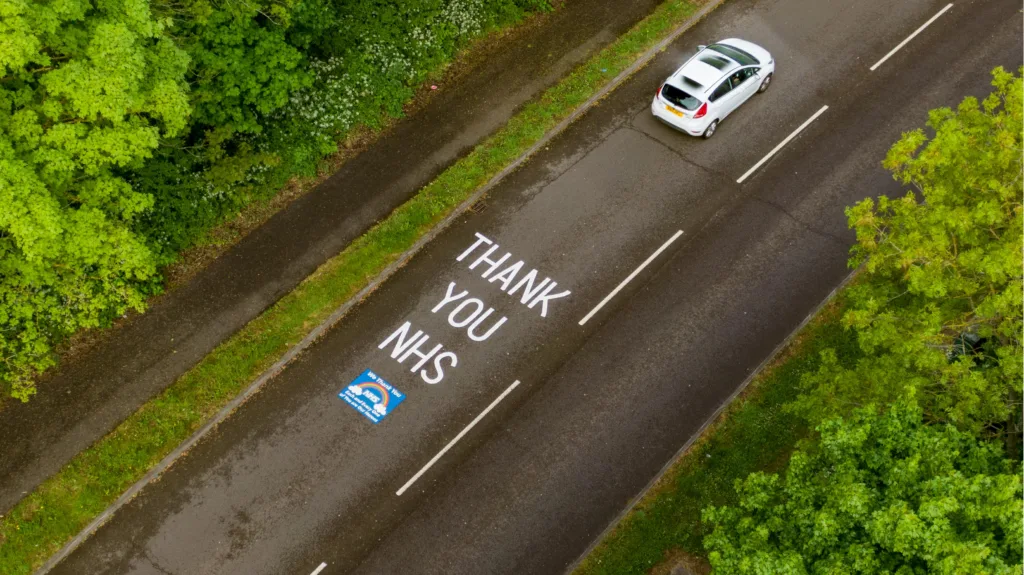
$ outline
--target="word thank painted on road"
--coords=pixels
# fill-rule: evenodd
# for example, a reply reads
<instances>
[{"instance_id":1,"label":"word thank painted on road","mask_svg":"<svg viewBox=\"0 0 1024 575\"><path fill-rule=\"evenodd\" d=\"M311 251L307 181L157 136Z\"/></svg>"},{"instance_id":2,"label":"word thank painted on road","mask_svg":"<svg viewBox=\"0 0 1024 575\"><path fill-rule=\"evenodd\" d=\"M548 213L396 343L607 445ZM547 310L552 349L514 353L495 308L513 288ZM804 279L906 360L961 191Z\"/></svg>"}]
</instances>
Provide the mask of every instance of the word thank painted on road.
<instances>
[{"instance_id":1,"label":"word thank painted on road","mask_svg":"<svg viewBox=\"0 0 1024 575\"><path fill-rule=\"evenodd\" d=\"M571 292L567 290L552 294L558 283L546 277L537 284L538 273L536 269L532 269L516 281L518 274L525 268L525 262L521 260L502 269L498 273L494 273L503 263L511 258L511 253L507 252L495 261L489 257L499 249L499 245L481 234L475 233L477 240L472 245L456 258L456 261L462 261L484 244L490 246L469 265L469 270L474 270L482 263L487 264L480 275L491 283L500 282L500 290L513 297L522 288L522 294L518 301L533 310L538 304L542 304L539 310L542 317L547 317L548 305L549 301L569 296Z\"/></svg>"},{"instance_id":2,"label":"word thank painted on road","mask_svg":"<svg viewBox=\"0 0 1024 575\"><path fill-rule=\"evenodd\" d=\"M405 399L405 395L377 374L371 370L367 369L338 394L339 397L375 424L379 423L383 418L391 412Z\"/></svg>"}]
</instances>

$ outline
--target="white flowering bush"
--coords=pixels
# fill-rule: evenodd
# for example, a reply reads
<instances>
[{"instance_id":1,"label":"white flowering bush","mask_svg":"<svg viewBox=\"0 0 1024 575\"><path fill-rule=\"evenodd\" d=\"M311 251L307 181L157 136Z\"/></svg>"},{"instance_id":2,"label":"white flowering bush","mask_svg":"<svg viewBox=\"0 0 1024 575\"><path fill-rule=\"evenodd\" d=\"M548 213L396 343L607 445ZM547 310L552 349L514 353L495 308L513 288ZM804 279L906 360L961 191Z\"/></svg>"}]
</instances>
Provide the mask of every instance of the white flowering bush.
<instances>
[{"instance_id":1,"label":"white flowering bush","mask_svg":"<svg viewBox=\"0 0 1024 575\"><path fill-rule=\"evenodd\" d=\"M471 36L479 34L482 30L486 14L483 0L451 0L443 9L441 18L444 23L453 26L458 34L462 36Z\"/></svg>"},{"instance_id":2,"label":"white flowering bush","mask_svg":"<svg viewBox=\"0 0 1024 575\"><path fill-rule=\"evenodd\" d=\"M289 33L282 37L293 49L305 53L303 65L289 70L293 86L282 103L253 108L243 114L245 130L205 125L195 128L204 143L184 141L162 149L160 156L132 173L129 178L139 190L155 196L154 208L139 220L135 230L147 237L164 264L174 259L177 253L213 226L254 199L271 197L294 174L312 175L321 159L337 149L337 143L359 125L378 129L383 119L400 117L418 85L452 58L460 47L494 27L518 20L527 12L546 9L548 0L288 0L291 4Z\"/></svg>"},{"instance_id":3,"label":"white flowering bush","mask_svg":"<svg viewBox=\"0 0 1024 575\"><path fill-rule=\"evenodd\" d=\"M347 53L310 60L309 68L314 78L311 86L293 93L288 106L279 111L278 122L297 134L320 155L334 151L337 141L358 125L376 126L382 115L400 117L403 105L414 94L414 86L450 57L459 46L480 35L495 24L521 13L524 8L539 8L541 3L510 0L425 0L421 2L395 4L390 12L380 7L367 14L376 22L364 21L365 34L355 39Z\"/></svg>"}]
</instances>

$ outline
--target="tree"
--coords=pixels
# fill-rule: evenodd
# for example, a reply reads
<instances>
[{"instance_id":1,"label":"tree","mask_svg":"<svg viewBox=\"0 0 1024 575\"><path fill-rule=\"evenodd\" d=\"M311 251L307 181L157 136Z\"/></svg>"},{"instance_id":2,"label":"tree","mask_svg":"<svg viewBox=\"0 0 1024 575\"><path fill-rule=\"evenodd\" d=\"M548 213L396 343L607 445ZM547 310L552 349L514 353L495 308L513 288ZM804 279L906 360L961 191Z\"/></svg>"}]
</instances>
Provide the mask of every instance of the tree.
<instances>
[{"instance_id":1,"label":"tree","mask_svg":"<svg viewBox=\"0 0 1024 575\"><path fill-rule=\"evenodd\" d=\"M1022 80L999 67L992 73L994 90L981 104L973 97L966 98L955 111L945 108L931 111L927 125L935 132L930 138L923 129L906 133L889 151L883 165L912 190L901 198L866 199L845 212L858 238L849 265L864 266L862 274L847 291L846 324L855 330L865 356L853 369L844 369L832 351L825 353L822 370L805 378L805 394L794 407L814 423L868 404L887 405L908 386L916 388L929 421L948 422L975 433L1004 434L1009 440L1019 437L1022 370L1022 165Z\"/></svg>"},{"instance_id":2,"label":"tree","mask_svg":"<svg viewBox=\"0 0 1024 575\"><path fill-rule=\"evenodd\" d=\"M400 116L416 85L469 40L495 24L506 23L547 6L546 0L247 0L239 3L204 0L59 0L44 2L0 0L0 393L26 399L34 393L33 375L54 363L53 346L78 329L108 325L129 309L143 309L145 297L162 289L158 270L209 230L252 200L269 198L294 175L315 173L320 161L356 126L379 127L383 118Z\"/></svg>"},{"instance_id":3,"label":"tree","mask_svg":"<svg viewBox=\"0 0 1024 575\"><path fill-rule=\"evenodd\" d=\"M300 17L312 11L296 0L266 0L222 3L205 0L156 0L153 7L158 13L176 16L170 32L193 61L188 76L191 88L191 102L194 112L188 143L204 162L212 164L211 178L214 185L222 187L240 181L251 167L269 157L255 149L250 140L263 131L269 114L285 106L294 92L310 85L312 79L304 50L310 38L308 34L297 35L298 46L291 36L297 8ZM323 28L336 23L331 17L313 23ZM329 2L309 2L311 7L322 7Z\"/></svg>"},{"instance_id":4,"label":"tree","mask_svg":"<svg viewBox=\"0 0 1024 575\"><path fill-rule=\"evenodd\" d=\"M714 572L733 575L871 574L916 575L924 573L986 575L1021 573L1021 476L995 445L980 441L950 425L933 427L923 423L922 411L910 400L898 402L885 413L862 408L850 420L832 419L819 426L820 440L793 453L784 477L756 472L735 485L740 501L736 507L706 508L702 518L715 529L704 541Z\"/></svg>"},{"instance_id":5,"label":"tree","mask_svg":"<svg viewBox=\"0 0 1024 575\"><path fill-rule=\"evenodd\" d=\"M25 400L34 390L29 376L52 363L50 347L55 335L99 324L132 308L141 308L145 294L142 281L155 274L155 264L144 240L130 230L131 222L152 205L151 197L132 188L120 174L149 158L161 140L184 130L189 111L184 77L189 59L164 33L166 22L154 18L144 0L106 0L97 4L82 0L42 3L19 0L0 0L0 26L5 38L0 44L0 377L15 396Z\"/></svg>"}]
</instances>

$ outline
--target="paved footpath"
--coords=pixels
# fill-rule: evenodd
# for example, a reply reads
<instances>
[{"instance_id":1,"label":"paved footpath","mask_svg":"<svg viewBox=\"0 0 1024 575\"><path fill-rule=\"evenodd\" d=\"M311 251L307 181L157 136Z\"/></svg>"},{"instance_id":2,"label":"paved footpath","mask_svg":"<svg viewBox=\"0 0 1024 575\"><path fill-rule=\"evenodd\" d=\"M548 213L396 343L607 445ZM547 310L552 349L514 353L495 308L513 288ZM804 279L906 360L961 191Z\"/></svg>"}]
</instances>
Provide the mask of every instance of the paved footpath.
<instances>
[{"instance_id":1,"label":"paved footpath","mask_svg":"<svg viewBox=\"0 0 1024 575\"><path fill-rule=\"evenodd\" d=\"M549 574L563 571L767 356L848 273L847 252L853 241L841 210L868 195L902 193L879 163L901 132L924 125L927 110L989 92L990 70L998 64L1014 70L1022 63L1020 3L1003 0L958 2L873 71L875 64L947 5L933 0L826 2L815 0L734 0L723 5L492 192L486 207L459 219L367 300L57 567L60 574L308 574L397 574ZM702 43L739 35L770 48L778 64L772 88L734 112L708 142L684 136L652 120L648 107L659 82ZM744 180L743 175L803 124L807 127Z\"/></svg>"},{"instance_id":2,"label":"paved footpath","mask_svg":"<svg viewBox=\"0 0 1024 575\"><path fill-rule=\"evenodd\" d=\"M453 85L444 87L422 110L396 126L387 136L353 159L325 183L293 203L218 259L185 285L159 300L147 313L134 318L96 348L62 366L40 383L40 393L28 404L7 403L0 417L0 514L53 473L178 378L215 347L295 287L305 277L499 127L522 105L644 17L658 4L657 0L569 0L558 10L503 43Z\"/></svg>"}]
</instances>

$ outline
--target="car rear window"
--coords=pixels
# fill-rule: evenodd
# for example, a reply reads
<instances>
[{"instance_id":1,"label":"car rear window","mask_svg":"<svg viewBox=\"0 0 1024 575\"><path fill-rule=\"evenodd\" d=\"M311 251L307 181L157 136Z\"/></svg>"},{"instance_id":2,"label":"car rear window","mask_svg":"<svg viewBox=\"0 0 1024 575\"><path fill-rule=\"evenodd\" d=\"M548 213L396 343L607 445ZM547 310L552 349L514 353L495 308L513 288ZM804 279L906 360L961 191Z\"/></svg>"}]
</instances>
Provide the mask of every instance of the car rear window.
<instances>
[{"instance_id":1,"label":"car rear window","mask_svg":"<svg viewBox=\"0 0 1024 575\"><path fill-rule=\"evenodd\" d=\"M693 110L697 108L700 102L697 98L678 88L670 84L666 84L662 87L661 96L667 101L686 110Z\"/></svg>"},{"instance_id":2,"label":"car rear window","mask_svg":"<svg viewBox=\"0 0 1024 575\"><path fill-rule=\"evenodd\" d=\"M685 87L693 90L699 92L703 92L704 86L688 77L684 76L680 76L681 80Z\"/></svg>"},{"instance_id":3,"label":"car rear window","mask_svg":"<svg viewBox=\"0 0 1024 575\"><path fill-rule=\"evenodd\" d=\"M742 65L746 66L758 64L758 60L748 53L735 47L722 44L715 44L708 47L710 49L725 55L735 60Z\"/></svg>"}]
</instances>

